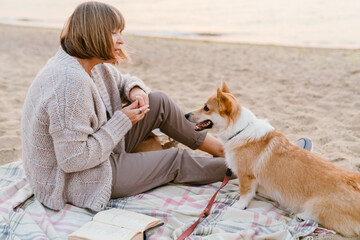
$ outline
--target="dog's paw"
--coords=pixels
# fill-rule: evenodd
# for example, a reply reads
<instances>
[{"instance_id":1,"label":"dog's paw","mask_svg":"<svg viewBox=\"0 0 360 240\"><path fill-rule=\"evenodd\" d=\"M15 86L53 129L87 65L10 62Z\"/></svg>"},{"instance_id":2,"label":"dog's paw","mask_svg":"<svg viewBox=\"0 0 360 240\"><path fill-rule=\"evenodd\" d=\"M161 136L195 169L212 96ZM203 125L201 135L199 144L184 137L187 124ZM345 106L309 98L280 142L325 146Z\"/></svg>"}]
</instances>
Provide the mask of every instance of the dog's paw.
<instances>
[{"instance_id":1,"label":"dog's paw","mask_svg":"<svg viewBox=\"0 0 360 240\"><path fill-rule=\"evenodd\" d=\"M169 141L162 145L163 150L164 149L168 149L171 148L175 147L174 148L178 147L178 142L175 140L169 138L168 140Z\"/></svg>"},{"instance_id":2,"label":"dog's paw","mask_svg":"<svg viewBox=\"0 0 360 240\"><path fill-rule=\"evenodd\" d=\"M242 199L240 198L238 202L237 200L237 202L233 204L233 207L243 210L247 208L249 202L244 199Z\"/></svg>"},{"instance_id":3,"label":"dog's paw","mask_svg":"<svg viewBox=\"0 0 360 240\"><path fill-rule=\"evenodd\" d=\"M304 212L296 214L296 220L300 222L307 220L319 221L310 213L306 212Z\"/></svg>"}]
</instances>

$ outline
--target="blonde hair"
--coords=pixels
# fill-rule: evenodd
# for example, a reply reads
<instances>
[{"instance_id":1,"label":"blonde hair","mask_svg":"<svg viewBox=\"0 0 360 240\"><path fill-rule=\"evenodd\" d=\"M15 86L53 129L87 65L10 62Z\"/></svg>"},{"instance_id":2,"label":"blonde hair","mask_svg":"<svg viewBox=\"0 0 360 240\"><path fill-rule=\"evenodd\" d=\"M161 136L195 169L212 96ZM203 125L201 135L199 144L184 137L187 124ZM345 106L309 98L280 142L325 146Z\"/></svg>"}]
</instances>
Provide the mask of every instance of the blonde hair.
<instances>
[{"instance_id":1,"label":"blonde hair","mask_svg":"<svg viewBox=\"0 0 360 240\"><path fill-rule=\"evenodd\" d=\"M122 31L125 27L125 21L119 10L112 6L101 2L90 1L78 5L70 17L62 30L60 37L60 42L63 49L70 55L82 59L98 58L102 60L128 60L129 58L122 48L118 56L115 54L112 37L112 32L119 30Z\"/></svg>"}]
</instances>

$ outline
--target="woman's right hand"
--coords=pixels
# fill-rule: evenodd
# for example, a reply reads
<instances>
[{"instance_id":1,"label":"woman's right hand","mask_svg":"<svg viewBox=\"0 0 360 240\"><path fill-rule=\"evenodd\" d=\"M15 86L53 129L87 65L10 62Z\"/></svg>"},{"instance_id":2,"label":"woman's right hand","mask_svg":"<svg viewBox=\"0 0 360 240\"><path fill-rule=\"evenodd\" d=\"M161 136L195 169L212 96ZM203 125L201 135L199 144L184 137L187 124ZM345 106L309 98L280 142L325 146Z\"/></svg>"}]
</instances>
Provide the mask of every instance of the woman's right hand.
<instances>
[{"instance_id":1,"label":"woman's right hand","mask_svg":"<svg viewBox=\"0 0 360 240\"><path fill-rule=\"evenodd\" d=\"M133 125L139 121L144 118L145 114L150 111L149 106L150 105L146 105L142 107L139 107L138 99L135 100L135 101L128 106L123 108L121 111L129 118Z\"/></svg>"}]
</instances>

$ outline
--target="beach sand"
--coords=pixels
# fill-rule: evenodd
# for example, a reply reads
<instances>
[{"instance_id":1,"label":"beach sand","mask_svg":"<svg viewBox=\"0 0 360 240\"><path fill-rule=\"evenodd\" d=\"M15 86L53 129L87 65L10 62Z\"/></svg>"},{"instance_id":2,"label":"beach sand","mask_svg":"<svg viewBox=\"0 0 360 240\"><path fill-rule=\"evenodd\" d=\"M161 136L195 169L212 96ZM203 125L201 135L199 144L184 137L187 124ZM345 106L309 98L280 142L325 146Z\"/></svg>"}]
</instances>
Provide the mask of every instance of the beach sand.
<instances>
[{"instance_id":1,"label":"beach sand","mask_svg":"<svg viewBox=\"0 0 360 240\"><path fill-rule=\"evenodd\" d=\"M124 36L132 59L131 63L123 63L118 67L122 73L129 73L142 79L151 89L164 91L186 112L201 107L208 95L215 92L223 78L240 102L251 110L260 118L266 118L276 128L293 140L306 136L311 138L315 145L314 152L337 165L360 172L360 50L345 50L251 45L245 44L229 44L132 36ZM37 73L44 65L49 57L57 52L60 30L0 25L0 113L0 165L21 159L21 123L22 107L29 86ZM344 239L339 236L327 236L316 239Z\"/></svg>"}]
</instances>

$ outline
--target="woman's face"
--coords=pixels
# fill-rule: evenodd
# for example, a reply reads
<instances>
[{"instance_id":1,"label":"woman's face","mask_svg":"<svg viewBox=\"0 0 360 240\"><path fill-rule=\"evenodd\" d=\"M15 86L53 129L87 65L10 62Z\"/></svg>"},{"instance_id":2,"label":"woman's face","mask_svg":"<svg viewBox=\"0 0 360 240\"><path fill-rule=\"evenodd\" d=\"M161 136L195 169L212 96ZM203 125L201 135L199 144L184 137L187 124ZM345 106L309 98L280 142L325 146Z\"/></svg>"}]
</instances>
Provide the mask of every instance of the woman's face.
<instances>
[{"instance_id":1,"label":"woman's face","mask_svg":"<svg viewBox=\"0 0 360 240\"><path fill-rule=\"evenodd\" d=\"M115 55L117 55L117 57L120 53L121 45L125 43L124 42L123 39L121 35L121 31L119 30L112 32L112 35L113 43L115 51Z\"/></svg>"}]
</instances>

